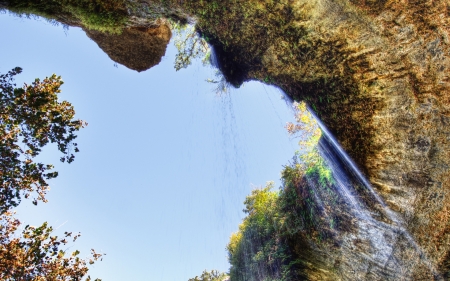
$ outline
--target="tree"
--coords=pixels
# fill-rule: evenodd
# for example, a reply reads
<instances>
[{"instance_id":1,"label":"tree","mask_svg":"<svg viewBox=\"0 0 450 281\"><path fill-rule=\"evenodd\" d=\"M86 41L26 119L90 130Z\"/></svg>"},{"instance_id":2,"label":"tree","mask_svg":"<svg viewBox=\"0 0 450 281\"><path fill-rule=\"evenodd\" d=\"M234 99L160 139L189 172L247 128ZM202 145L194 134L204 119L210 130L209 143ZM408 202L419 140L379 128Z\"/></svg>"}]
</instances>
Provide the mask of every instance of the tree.
<instances>
[{"instance_id":1,"label":"tree","mask_svg":"<svg viewBox=\"0 0 450 281\"><path fill-rule=\"evenodd\" d=\"M34 159L48 143L55 143L63 155L60 161L71 163L75 157L72 152L78 152L77 144L73 142L76 137L75 133L87 124L83 121L74 119L75 112L73 106L66 101L58 102L58 94L63 83L60 76L53 75L41 81L37 79L30 85L25 84L23 88L15 88L13 81L14 76L21 73L22 69L17 67L7 73L0 75L0 280L80 280L86 275L88 270L87 265L101 259L102 255L92 251L90 260L78 258L79 252L74 250L68 257L65 251L60 248L68 243L68 239L72 238L73 242L81 235L65 232L63 239L52 235L54 229L45 222L41 226L37 227L27 225L20 231L21 222L13 216L12 208L18 206L23 195L27 199L33 192L38 194L32 201L36 206L39 201L46 202L45 196L48 189L47 180L54 178L58 175L51 164L35 163ZM89 275L86 280L91 280Z\"/></svg>"},{"instance_id":2,"label":"tree","mask_svg":"<svg viewBox=\"0 0 450 281\"><path fill-rule=\"evenodd\" d=\"M188 30L186 25L183 26L172 21L172 25L177 34L177 35L174 41L178 52L176 56L175 63L175 68L177 71L183 68L187 68L191 64L193 59L197 58L201 58L204 65L208 63L210 59L211 52L207 42L204 38L200 37L194 27L189 28Z\"/></svg>"},{"instance_id":3,"label":"tree","mask_svg":"<svg viewBox=\"0 0 450 281\"><path fill-rule=\"evenodd\" d=\"M74 242L81 234L72 235L72 232L65 232L64 237L58 239L58 236L51 236L53 229L45 223L38 227L26 225L22 233L16 233L21 224L19 220L13 218L11 212L7 212L1 215L0 236L0 279L5 281L14 280L44 280L48 281L65 280L81 280L88 272L88 263L91 264L102 258L102 254L96 253L92 248L91 252L92 256L88 261L78 257L79 251L74 251L68 256L60 247L68 243L68 239L73 238ZM85 281L91 280L89 275Z\"/></svg>"},{"instance_id":4,"label":"tree","mask_svg":"<svg viewBox=\"0 0 450 281\"><path fill-rule=\"evenodd\" d=\"M272 191L273 186L273 182L268 182L265 188L252 190L251 194L247 196L244 202L245 206L244 212L248 214L240 225L238 232L232 234L227 247L230 265L230 276L232 281L285 280L283 266L287 256L284 241L281 236L281 229L282 222L279 207L279 193L276 191Z\"/></svg>"},{"instance_id":5,"label":"tree","mask_svg":"<svg viewBox=\"0 0 450 281\"><path fill-rule=\"evenodd\" d=\"M88 124L80 120L74 120L75 111L72 105L66 101L59 102L57 93L60 93L60 87L63 83L60 76L53 75L41 81L37 79L30 85L25 84L23 88L14 88L13 79L15 75L21 73L22 69L17 67L5 74L0 75L0 214L19 204L23 194L26 199L35 191L38 195L33 201L34 205L39 201L46 202L45 195L48 189L47 180L57 177L58 172L50 172L54 165L33 162L33 160L49 142L57 144L58 148L64 155L60 161L71 163L75 157L72 152L78 152L77 144L72 142L76 137L75 132Z\"/></svg>"},{"instance_id":6,"label":"tree","mask_svg":"<svg viewBox=\"0 0 450 281\"><path fill-rule=\"evenodd\" d=\"M188 280L189 281L224 281L229 280L228 275L224 273L220 273L219 271L215 270L208 271L204 270L201 276L197 276Z\"/></svg>"}]
</instances>

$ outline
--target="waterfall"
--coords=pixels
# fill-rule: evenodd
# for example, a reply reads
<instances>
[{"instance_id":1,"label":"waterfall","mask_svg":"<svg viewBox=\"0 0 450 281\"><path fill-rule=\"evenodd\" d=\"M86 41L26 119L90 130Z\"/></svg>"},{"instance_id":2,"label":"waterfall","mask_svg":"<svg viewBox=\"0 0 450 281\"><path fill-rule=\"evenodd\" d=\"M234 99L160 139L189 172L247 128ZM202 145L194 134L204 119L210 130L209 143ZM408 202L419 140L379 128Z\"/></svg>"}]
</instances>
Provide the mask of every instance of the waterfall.
<instances>
[{"instance_id":1,"label":"waterfall","mask_svg":"<svg viewBox=\"0 0 450 281\"><path fill-rule=\"evenodd\" d=\"M334 234L333 239L338 239L339 248L332 250L337 252L327 253L341 258L339 273L345 280L412 280L415 269L420 267L431 274L435 280L444 280L406 229L404 221L393 211L389 207L378 194L329 131L310 108L307 109L313 117L322 131L322 135L317 145L318 152L326 166L331 171L332 179L327 189L312 180L308 180L309 188L314 192L315 204L322 210L321 215L330 221L331 230ZM341 218L350 215L348 230L336 229L332 227L335 218Z\"/></svg>"},{"instance_id":2,"label":"waterfall","mask_svg":"<svg viewBox=\"0 0 450 281\"><path fill-rule=\"evenodd\" d=\"M208 44L209 48L210 55L209 60L210 63L212 67L217 68L215 69L220 69L219 60L218 62L217 56L215 50L213 46Z\"/></svg>"}]
</instances>

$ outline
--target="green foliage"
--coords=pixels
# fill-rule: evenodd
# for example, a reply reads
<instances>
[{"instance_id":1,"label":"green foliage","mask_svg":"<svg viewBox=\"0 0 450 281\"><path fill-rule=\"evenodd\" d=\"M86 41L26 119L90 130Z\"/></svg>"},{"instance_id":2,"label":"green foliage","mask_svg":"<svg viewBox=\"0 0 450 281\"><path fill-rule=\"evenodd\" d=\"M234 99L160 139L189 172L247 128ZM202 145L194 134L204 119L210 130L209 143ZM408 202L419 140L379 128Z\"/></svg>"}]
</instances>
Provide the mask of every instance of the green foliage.
<instances>
[{"instance_id":1,"label":"green foliage","mask_svg":"<svg viewBox=\"0 0 450 281\"><path fill-rule=\"evenodd\" d=\"M204 270L201 275L202 276L197 276L193 278L191 278L187 281L223 281L228 280L228 275L224 273L220 273L219 271L215 270L208 271Z\"/></svg>"},{"instance_id":2,"label":"green foliage","mask_svg":"<svg viewBox=\"0 0 450 281\"><path fill-rule=\"evenodd\" d=\"M70 1L66 7L69 12L82 22L83 26L89 29L103 32L116 33L114 34L120 33L126 22L125 1L120 0L106 1L78 0L76 1Z\"/></svg>"},{"instance_id":3,"label":"green foliage","mask_svg":"<svg viewBox=\"0 0 450 281\"><path fill-rule=\"evenodd\" d=\"M125 0L11 0L6 2L9 10L17 14L34 15L38 15L50 20L65 21L66 19L80 21L83 26L88 29L111 33L120 33L122 29L125 25L127 20L127 8Z\"/></svg>"},{"instance_id":4,"label":"green foliage","mask_svg":"<svg viewBox=\"0 0 450 281\"><path fill-rule=\"evenodd\" d=\"M312 115L308 112L307 107L305 102L298 103L295 101L294 106L296 112L295 116L297 124L289 123L285 126L289 134L299 136L301 139L299 143L302 152L297 152L297 155L301 161L300 166L304 170L306 175L312 177L316 177L321 186L325 186L333 183L332 174L330 170L319 153L318 148L318 144L322 135L322 132Z\"/></svg>"},{"instance_id":5,"label":"green foliage","mask_svg":"<svg viewBox=\"0 0 450 281\"><path fill-rule=\"evenodd\" d=\"M338 218L331 216L325 215L327 206L323 205L318 198L325 196L332 198L334 194L332 190L333 184L332 173L320 155L318 149L318 145L322 132L312 116L307 110L306 104L296 104L296 124L288 123L286 127L291 134L299 135L303 154L297 152L291 164L284 167L281 174L283 186L279 192L272 191L273 184L268 184L265 188L253 190L244 202L247 216L239 227L239 231L231 235L227 248L229 255L231 280L291 280L308 279L304 270L312 264L304 262L310 257L311 245L304 241L320 243L330 236Z\"/></svg>"},{"instance_id":6,"label":"green foliage","mask_svg":"<svg viewBox=\"0 0 450 281\"><path fill-rule=\"evenodd\" d=\"M91 252L91 257L87 260L78 257L80 251L75 251L66 256L66 251L59 249L63 246L67 245L69 239L76 241L80 234L73 235L72 232L65 232L63 238L52 236L53 228L45 222L41 226L37 227L27 225L21 233L17 230L21 224L18 220L13 218L11 213L7 212L0 216L0 279L5 281L22 280L80 280L87 274L88 270L87 264L91 265L102 258L102 254L98 254L93 249ZM88 276L86 280L87 281L92 279Z\"/></svg>"},{"instance_id":7,"label":"green foliage","mask_svg":"<svg viewBox=\"0 0 450 281\"><path fill-rule=\"evenodd\" d=\"M305 174L310 177L316 177L320 185L324 187L333 183L333 180L331 171L319 153L317 147L315 147L310 151L300 156L300 159L306 164Z\"/></svg>"},{"instance_id":8,"label":"green foliage","mask_svg":"<svg viewBox=\"0 0 450 281\"><path fill-rule=\"evenodd\" d=\"M63 82L59 76L53 75L41 81L37 79L30 85L25 84L23 88L14 88L15 84L12 83L14 76L22 72L21 68L17 67L6 74L0 75L0 180L1 187L0 192L0 213L3 213L9 209L18 205L23 194L27 199L32 192L36 192L38 197L33 200L34 205L39 200L46 202L45 195L48 189L47 180L58 176L57 172L49 172L54 167L50 164L36 163L33 159L40 154L42 148L50 142L56 144L58 148L64 155L60 161L71 163L74 159L74 152L78 152L77 144L73 142L76 137L75 133L87 124L83 121L74 119L75 112L72 105L66 101L58 102L58 93Z\"/></svg>"},{"instance_id":9,"label":"green foliage","mask_svg":"<svg viewBox=\"0 0 450 281\"><path fill-rule=\"evenodd\" d=\"M178 51L175 61L175 68L177 71L190 65L193 59L198 58L202 58L203 63L205 64L209 63L210 51L209 47L207 43L204 39L200 37L193 26L188 27L187 25L182 26L176 25L178 29L175 29L176 33L175 41L175 45Z\"/></svg>"},{"instance_id":10,"label":"green foliage","mask_svg":"<svg viewBox=\"0 0 450 281\"><path fill-rule=\"evenodd\" d=\"M73 152L78 152L77 144L73 142L76 137L76 132L87 124L83 121L74 119L75 112L73 106L66 101L58 102L58 95L63 82L59 76L53 75L42 80L37 79L30 85L25 84L22 88L15 88L13 81L15 75L21 73L22 69L17 67L7 73L0 75L0 279L9 281L18 280L81 280L88 272L87 264L93 264L103 256L92 250L90 259L82 259L78 257L79 252L75 251L67 257L65 251L59 248L68 244L67 239L73 238L73 242L81 235L66 232L62 239L52 235L54 229L45 222L40 227L26 226L22 231L18 230L21 222L14 218L10 209L17 206L20 202L22 194L27 199L33 191L37 193L37 197L33 201L34 205L39 200L46 202L45 196L48 189L47 180L57 177L57 172L49 172L54 167L49 164L35 163L34 158L38 156L44 146L50 143L55 143L64 156L59 160L70 163L75 160ZM89 275L86 280L91 280Z\"/></svg>"},{"instance_id":11,"label":"green foliage","mask_svg":"<svg viewBox=\"0 0 450 281\"><path fill-rule=\"evenodd\" d=\"M311 267L311 261L308 260L312 253L311 242L322 243L330 234L330 229L335 228L336 218L324 216L323 207L317 202L316 191L313 186L318 181L317 177L307 175L304 167L295 161L282 170L282 179L283 185L280 191L272 191L273 184L268 184L265 188L255 190L246 198L244 211L247 215L239 227L238 232L232 234L227 247L230 265L230 280L237 281L253 281L260 280L273 281L308 280L307 269Z\"/></svg>"},{"instance_id":12,"label":"green foliage","mask_svg":"<svg viewBox=\"0 0 450 281\"><path fill-rule=\"evenodd\" d=\"M290 258L289 251L283 237L282 224L282 220L279 207L279 193L271 190L273 187L273 183L269 183L265 188L253 190L251 194L246 198L244 211L248 214L239 227L239 231L231 235L227 248L229 255L229 261L231 265L230 272L230 278L237 281L242 280L252 281L253 280L285 280L289 271L285 269L289 266Z\"/></svg>"},{"instance_id":13,"label":"green foliage","mask_svg":"<svg viewBox=\"0 0 450 281\"><path fill-rule=\"evenodd\" d=\"M306 230L312 229L314 222L314 207L310 206L313 201L311 199L312 193L307 190L307 185L305 182L305 175L303 169L302 171L296 162L291 165L283 168L282 173L283 189L280 197L279 208L283 210L284 216L283 226L287 234L293 235Z\"/></svg>"}]
</instances>

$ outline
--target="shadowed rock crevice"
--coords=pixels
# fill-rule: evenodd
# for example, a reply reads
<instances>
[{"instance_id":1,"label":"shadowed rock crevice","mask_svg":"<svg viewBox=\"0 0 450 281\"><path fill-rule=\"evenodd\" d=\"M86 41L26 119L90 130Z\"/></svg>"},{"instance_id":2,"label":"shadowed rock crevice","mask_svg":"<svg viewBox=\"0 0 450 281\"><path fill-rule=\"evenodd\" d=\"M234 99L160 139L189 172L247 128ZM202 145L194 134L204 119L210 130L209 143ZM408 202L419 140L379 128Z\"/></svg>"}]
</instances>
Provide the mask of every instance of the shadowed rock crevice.
<instances>
[{"instance_id":1,"label":"shadowed rock crevice","mask_svg":"<svg viewBox=\"0 0 450 281\"><path fill-rule=\"evenodd\" d=\"M169 43L171 36L171 32L168 26L163 24L163 25L148 28L144 27L133 27L125 28L121 34L110 34L89 30L85 30L86 34L114 61L123 65L130 69L135 70L139 72L144 71L158 64L165 53L168 42Z\"/></svg>"}]
</instances>

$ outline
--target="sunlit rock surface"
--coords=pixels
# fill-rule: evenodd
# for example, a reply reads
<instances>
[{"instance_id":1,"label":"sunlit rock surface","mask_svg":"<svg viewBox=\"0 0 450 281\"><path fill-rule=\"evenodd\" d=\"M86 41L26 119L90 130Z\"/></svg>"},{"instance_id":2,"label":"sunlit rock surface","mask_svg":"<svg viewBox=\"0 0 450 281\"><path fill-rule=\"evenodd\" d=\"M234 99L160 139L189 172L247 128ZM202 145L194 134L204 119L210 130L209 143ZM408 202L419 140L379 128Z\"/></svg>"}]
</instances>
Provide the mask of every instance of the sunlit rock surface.
<instances>
[{"instance_id":1,"label":"sunlit rock surface","mask_svg":"<svg viewBox=\"0 0 450 281\"><path fill-rule=\"evenodd\" d=\"M256 79L278 85L295 99L307 101L358 165L390 209L397 212L409 233L444 278L449 277L450 221L450 55L450 10L448 1L339 1L318 0L314 1L259 1L253 10L242 1L240 9L233 9L231 4L206 16L200 16L199 29L217 45L219 58L225 74L233 82L251 79ZM423 266L412 267L407 279L430 278L430 272ZM343 258L357 271L360 260L344 254ZM208 12L208 7L197 4L199 10ZM340 253L330 249L329 257ZM405 255L402 259L413 259L417 257ZM352 280L349 276L342 275L341 279ZM221 18L220 25L215 23L215 18ZM233 74L240 71L238 80ZM336 268L341 268L340 263L335 263Z\"/></svg>"},{"instance_id":2,"label":"sunlit rock surface","mask_svg":"<svg viewBox=\"0 0 450 281\"><path fill-rule=\"evenodd\" d=\"M129 27L124 29L121 34L112 34L102 33L98 31L85 30L86 34L114 61L123 65L130 69L135 70L139 72L144 71L158 64L165 53L168 42L169 43L171 36L170 28L166 24L162 24L155 27Z\"/></svg>"}]
</instances>

